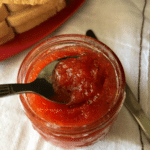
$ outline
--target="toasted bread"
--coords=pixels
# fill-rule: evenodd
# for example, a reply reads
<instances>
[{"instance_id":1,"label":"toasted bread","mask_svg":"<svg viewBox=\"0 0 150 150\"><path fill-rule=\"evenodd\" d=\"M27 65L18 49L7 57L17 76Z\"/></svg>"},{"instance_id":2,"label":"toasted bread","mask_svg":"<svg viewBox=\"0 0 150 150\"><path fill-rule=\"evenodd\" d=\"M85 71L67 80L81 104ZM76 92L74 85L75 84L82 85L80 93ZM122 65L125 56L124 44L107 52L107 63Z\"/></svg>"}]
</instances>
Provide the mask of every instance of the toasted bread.
<instances>
[{"instance_id":1,"label":"toasted bread","mask_svg":"<svg viewBox=\"0 0 150 150\"><path fill-rule=\"evenodd\" d=\"M62 9L66 7L66 1L64 0L59 0L59 5L56 6L57 12L61 11Z\"/></svg>"},{"instance_id":2,"label":"toasted bread","mask_svg":"<svg viewBox=\"0 0 150 150\"><path fill-rule=\"evenodd\" d=\"M53 16L58 12L62 10L62 9L66 7L66 2L65 0L21 0L5 0L5 4L1 4L1 2L4 0L0 0L0 44L6 43L8 41L14 38L15 35L14 31L16 31L16 33L22 33L31 29L45 21L49 18ZM31 5L31 1L32 1L32 4L37 4L35 5ZM47 1L48 2L43 4L44 1ZM8 3L7 5L7 2L11 2L13 3ZM30 3L23 3L25 2L30 2ZM21 5L24 4L26 5ZM36 5L39 4L41 5ZM16 5L15 3L16 1Z\"/></svg>"},{"instance_id":3,"label":"toasted bread","mask_svg":"<svg viewBox=\"0 0 150 150\"><path fill-rule=\"evenodd\" d=\"M24 4L26 5L18 4L6 4L6 6L10 12L15 12L20 11L26 8L31 7L31 5Z\"/></svg>"},{"instance_id":4,"label":"toasted bread","mask_svg":"<svg viewBox=\"0 0 150 150\"><path fill-rule=\"evenodd\" d=\"M1 22L0 23L0 38L1 38L8 34L9 30L9 28L5 20Z\"/></svg>"},{"instance_id":5,"label":"toasted bread","mask_svg":"<svg viewBox=\"0 0 150 150\"><path fill-rule=\"evenodd\" d=\"M10 27L9 26L9 30L8 34L1 38L0 39L0 45L1 45L13 39L15 36L13 29Z\"/></svg>"},{"instance_id":6,"label":"toasted bread","mask_svg":"<svg viewBox=\"0 0 150 150\"><path fill-rule=\"evenodd\" d=\"M9 14L9 13L6 8L4 4L0 3L0 22L4 20Z\"/></svg>"},{"instance_id":7,"label":"toasted bread","mask_svg":"<svg viewBox=\"0 0 150 150\"><path fill-rule=\"evenodd\" d=\"M17 26L19 26L27 22L28 22L33 19L37 18L37 17L42 15L43 14L44 14L49 11L55 9L57 10L57 7L63 3L63 7L64 5L64 0L55 0L55 2L53 1L51 1L43 5L37 5L30 8L25 9L16 13L15 11L15 13L11 13L7 18L9 24L14 27Z\"/></svg>"},{"instance_id":8,"label":"toasted bread","mask_svg":"<svg viewBox=\"0 0 150 150\"><path fill-rule=\"evenodd\" d=\"M32 5L38 5L45 4L46 3L56 1L54 0L0 0L0 3L11 4L21 4L25 5L23 4Z\"/></svg>"},{"instance_id":9,"label":"toasted bread","mask_svg":"<svg viewBox=\"0 0 150 150\"><path fill-rule=\"evenodd\" d=\"M17 34L18 33L22 33L31 29L35 27L36 26L37 26L46 20L50 17L51 17L56 14L56 9L52 9L54 10L49 11L46 13L42 14L42 15L30 20L30 21L27 22L19 26L15 26L14 28Z\"/></svg>"}]
</instances>

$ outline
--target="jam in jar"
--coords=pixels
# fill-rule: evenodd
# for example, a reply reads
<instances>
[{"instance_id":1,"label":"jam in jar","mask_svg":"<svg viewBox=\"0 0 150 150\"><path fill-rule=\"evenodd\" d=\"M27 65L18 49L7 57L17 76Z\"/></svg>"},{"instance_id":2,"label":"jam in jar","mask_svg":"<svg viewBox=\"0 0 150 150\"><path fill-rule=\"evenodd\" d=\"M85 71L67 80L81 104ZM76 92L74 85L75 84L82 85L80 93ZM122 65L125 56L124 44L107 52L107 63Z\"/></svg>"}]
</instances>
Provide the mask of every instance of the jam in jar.
<instances>
[{"instance_id":1,"label":"jam in jar","mask_svg":"<svg viewBox=\"0 0 150 150\"><path fill-rule=\"evenodd\" d=\"M40 72L46 65L55 60L64 57L77 55L77 58L69 58L61 61L57 64L52 76L53 86L55 93L54 99L67 100L68 104L62 104L49 101L39 95L32 93L20 94L20 98L25 112L27 116L31 121L34 128L36 130L48 141L57 146L65 148L70 148L81 147L90 145L103 138L108 132L117 116L125 98L125 77L123 68L117 56L113 53L111 49L101 42L89 37L81 35L61 35L49 39L43 42L33 49L25 58L20 68L18 76L18 83L26 83L34 81Z\"/></svg>"}]
</instances>

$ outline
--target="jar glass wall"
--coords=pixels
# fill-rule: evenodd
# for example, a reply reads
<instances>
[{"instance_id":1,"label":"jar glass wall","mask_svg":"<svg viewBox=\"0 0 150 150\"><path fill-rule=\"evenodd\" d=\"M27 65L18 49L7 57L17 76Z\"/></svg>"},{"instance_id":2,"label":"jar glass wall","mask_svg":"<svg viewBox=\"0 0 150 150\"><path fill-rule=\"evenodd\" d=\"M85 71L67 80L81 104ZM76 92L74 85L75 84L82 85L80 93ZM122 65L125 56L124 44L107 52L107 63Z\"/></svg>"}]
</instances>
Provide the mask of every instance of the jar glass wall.
<instances>
[{"instance_id":1,"label":"jar glass wall","mask_svg":"<svg viewBox=\"0 0 150 150\"><path fill-rule=\"evenodd\" d=\"M101 139L108 133L122 106L125 98L125 76L123 68L118 58L111 49L101 42L92 38L86 36L80 35L73 34L69 35L62 35L51 38L43 42L34 48L26 57L22 63L18 75L18 83L25 83L30 81L35 78L40 71L45 65L58 58L65 56L76 55L80 54L84 52L85 53L84 49L88 49L88 50L98 54L102 54L110 63L114 67L115 77L117 84L117 89L111 106L104 115L98 117L90 120L83 122L83 123L77 119L76 122L69 122L69 118L61 122L61 120L66 119L59 117L61 116L61 112L56 112L55 108L55 117L57 113L58 113L60 115L55 118L49 117L46 110L48 106L42 107L46 109L38 109L34 108L40 105L46 101L41 99L40 100L40 96L36 99L34 94L20 94L20 99L24 109L25 113L32 123L34 129L38 131L42 137L46 140L57 146L65 148L71 148L87 146L92 144ZM63 112L59 104L59 110ZM91 109L89 104L89 114ZM56 122L52 122L57 119L59 120ZM47 105L56 105L51 103ZM36 69L36 73L32 74ZM34 100L32 102L32 96ZM77 108L73 110L77 111ZM94 112L97 112L96 108ZM69 117L72 118L71 114ZM43 116L45 112L45 117ZM33 104L36 103L36 105Z\"/></svg>"}]
</instances>

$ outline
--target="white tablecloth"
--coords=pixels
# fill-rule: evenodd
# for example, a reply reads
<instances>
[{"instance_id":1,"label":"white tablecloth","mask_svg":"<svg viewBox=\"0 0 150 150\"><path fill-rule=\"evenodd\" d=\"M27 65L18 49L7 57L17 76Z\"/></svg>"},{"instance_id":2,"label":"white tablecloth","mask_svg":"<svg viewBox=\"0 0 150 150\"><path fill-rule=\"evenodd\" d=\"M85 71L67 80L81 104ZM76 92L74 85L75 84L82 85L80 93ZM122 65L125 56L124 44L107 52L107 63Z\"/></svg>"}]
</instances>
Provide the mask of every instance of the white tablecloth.
<instances>
[{"instance_id":1,"label":"white tablecloth","mask_svg":"<svg viewBox=\"0 0 150 150\"><path fill-rule=\"evenodd\" d=\"M92 29L100 40L111 48L115 52L122 62L126 75L126 80L144 110L150 119L150 114L149 79L149 61L150 39L150 0L86 0L83 6L66 22L58 29L47 37L48 38L55 35L75 33L81 34L85 34L88 29ZM0 150L60 150L60 148L54 146L44 141L32 127L31 124L20 107L18 94L10 97L0 98ZM98 142L92 146L84 148L79 148L76 150L150 150L150 145L145 137L145 136L126 108L123 106L119 115L110 132L104 140ZM9 83L16 83L17 75L19 67L25 56L33 48L31 47L17 55L4 61L0 62L0 84Z\"/></svg>"}]
</instances>

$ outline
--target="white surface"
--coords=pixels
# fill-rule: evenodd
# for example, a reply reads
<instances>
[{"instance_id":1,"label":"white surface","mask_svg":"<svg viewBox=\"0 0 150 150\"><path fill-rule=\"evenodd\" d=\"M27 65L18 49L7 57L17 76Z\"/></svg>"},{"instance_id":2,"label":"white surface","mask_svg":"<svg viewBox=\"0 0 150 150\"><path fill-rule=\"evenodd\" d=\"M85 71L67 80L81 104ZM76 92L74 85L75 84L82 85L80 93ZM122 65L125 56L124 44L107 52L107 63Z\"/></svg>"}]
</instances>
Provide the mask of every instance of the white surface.
<instances>
[{"instance_id":1,"label":"white surface","mask_svg":"<svg viewBox=\"0 0 150 150\"><path fill-rule=\"evenodd\" d=\"M150 98L148 92L150 87L149 82L149 54L150 46L149 48L150 38L150 1L146 0L86 0L86 1L82 8L57 30L46 38L48 38L55 35L71 33L85 34L88 29L92 29L100 40L111 48L117 55L120 59L125 70L127 83L128 83L135 95L139 100L144 110L150 119ZM60 148L54 146L44 141L32 127L29 121L20 107L18 96L11 96L11 97L0 98L0 150L60 150ZM117 120L108 135L105 139L96 143L95 145L84 148L79 148L76 150L149 150L150 146L147 140L125 107L123 106ZM26 55L31 49L32 47L15 56L0 63L0 84L7 83L16 83L17 75L20 64Z\"/></svg>"}]
</instances>

